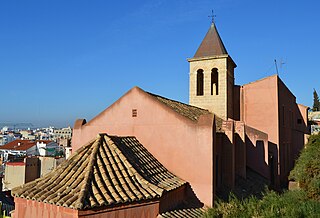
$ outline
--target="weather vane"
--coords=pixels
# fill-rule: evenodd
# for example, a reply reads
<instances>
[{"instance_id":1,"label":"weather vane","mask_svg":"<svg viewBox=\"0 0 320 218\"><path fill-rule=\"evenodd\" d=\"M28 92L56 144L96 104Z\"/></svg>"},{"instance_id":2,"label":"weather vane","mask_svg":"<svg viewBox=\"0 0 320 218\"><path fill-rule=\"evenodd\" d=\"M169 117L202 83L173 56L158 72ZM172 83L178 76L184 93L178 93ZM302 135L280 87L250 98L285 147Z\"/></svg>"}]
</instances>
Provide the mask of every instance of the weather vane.
<instances>
[{"instance_id":1,"label":"weather vane","mask_svg":"<svg viewBox=\"0 0 320 218\"><path fill-rule=\"evenodd\" d=\"M211 15L207 16L212 19L212 24L216 23L215 22L214 18L216 17L216 16L213 11L212 9L212 15L210 16Z\"/></svg>"}]
</instances>

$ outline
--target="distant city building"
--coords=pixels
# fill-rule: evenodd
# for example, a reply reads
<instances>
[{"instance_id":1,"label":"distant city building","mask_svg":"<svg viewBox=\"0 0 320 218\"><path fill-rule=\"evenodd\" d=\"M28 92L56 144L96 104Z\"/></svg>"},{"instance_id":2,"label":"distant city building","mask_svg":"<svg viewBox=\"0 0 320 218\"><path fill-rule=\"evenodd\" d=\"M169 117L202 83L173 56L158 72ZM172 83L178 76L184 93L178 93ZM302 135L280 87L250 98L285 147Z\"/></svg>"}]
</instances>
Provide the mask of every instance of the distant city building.
<instances>
[{"instance_id":1,"label":"distant city building","mask_svg":"<svg viewBox=\"0 0 320 218\"><path fill-rule=\"evenodd\" d=\"M3 184L3 191L7 190L11 190L13 188L34 180L39 177L39 171L40 163L38 158L36 157L32 157L34 158L27 157L29 158L25 158L21 161L15 162L8 162L6 165L5 170L5 174Z\"/></svg>"},{"instance_id":2,"label":"distant city building","mask_svg":"<svg viewBox=\"0 0 320 218\"><path fill-rule=\"evenodd\" d=\"M45 157L25 157L25 158L12 162L8 162L5 167L5 174L3 182L3 191L10 190L13 188L34 180L47 174L57 167L61 163L65 160L65 158Z\"/></svg>"},{"instance_id":3,"label":"distant city building","mask_svg":"<svg viewBox=\"0 0 320 218\"><path fill-rule=\"evenodd\" d=\"M16 139L14 135L10 134L8 135L4 135L0 134L0 146L1 146L15 140Z\"/></svg>"},{"instance_id":4,"label":"distant city building","mask_svg":"<svg viewBox=\"0 0 320 218\"><path fill-rule=\"evenodd\" d=\"M66 147L70 147L71 145L71 139L63 139L59 138L55 140L57 141L56 142L61 146Z\"/></svg>"},{"instance_id":5,"label":"distant city building","mask_svg":"<svg viewBox=\"0 0 320 218\"><path fill-rule=\"evenodd\" d=\"M37 147L39 154L39 156L60 156L64 154L63 149L63 148L59 146L56 142L45 140L39 140L41 141L37 141Z\"/></svg>"},{"instance_id":6,"label":"distant city building","mask_svg":"<svg viewBox=\"0 0 320 218\"><path fill-rule=\"evenodd\" d=\"M36 136L34 134L32 130L21 130L20 133L22 135L22 139L29 140L36 140Z\"/></svg>"},{"instance_id":7,"label":"distant city building","mask_svg":"<svg viewBox=\"0 0 320 218\"><path fill-rule=\"evenodd\" d=\"M64 154L63 147L59 146L56 142L41 140L37 141L29 140L16 140L11 142L0 147L1 156L3 162L6 162L11 159L8 157L10 156L14 158L16 157L35 156L63 156Z\"/></svg>"},{"instance_id":8,"label":"distant city building","mask_svg":"<svg viewBox=\"0 0 320 218\"><path fill-rule=\"evenodd\" d=\"M38 157L40 161L40 177L41 177L47 174L57 167L59 165L66 159L64 158L46 157Z\"/></svg>"},{"instance_id":9,"label":"distant city building","mask_svg":"<svg viewBox=\"0 0 320 218\"><path fill-rule=\"evenodd\" d=\"M72 129L70 126L66 128L56 129L54 130L54 134L56 139L71 139L72 137Z\"/></svg>"},{"instance_id":10,"label":"distant city building","mask_svg":"<svg viewBox=\"0 0 320 218\"><path fill-rule=\"evenodd\" d=\"M3 161L5 162L9 159L9 155L14 156L35 156L39 154L39 153L37 150L36 142L35 141L27 140L15 140L0 147L1 156Z\"/></svg>"},{"instance_id":11,"label":"distant city building","mask_svg":"<svg viewBox=\"0 0 320 218\"><path fill-rule=\"evenodd\" d=\"M320 111L316 111L314 112L309 112L308 115L309 120L311 123L311 134L319 134L320 130Z\"/></svg>"},{"instance_id":12,"label":"distant city building","mask_svg":"<svg viewBox=\"0 0 320 218\"><path fill-rule=\"evenodd\" d=\"M7 126L4 126L1 130L2 134L3 133L7 132L11 130L12 129Z\"/></svg>"},{"instance_id":13,"label":"distant city building","mask_svg":"<svg viewBox=\"0 0 320 218\"><path fill-rule=\"evenodd\" d=\"M67 159L71 156L72 152L72 147L66 147L65 150L65 158Z\"/></svg>"}]
</instances>

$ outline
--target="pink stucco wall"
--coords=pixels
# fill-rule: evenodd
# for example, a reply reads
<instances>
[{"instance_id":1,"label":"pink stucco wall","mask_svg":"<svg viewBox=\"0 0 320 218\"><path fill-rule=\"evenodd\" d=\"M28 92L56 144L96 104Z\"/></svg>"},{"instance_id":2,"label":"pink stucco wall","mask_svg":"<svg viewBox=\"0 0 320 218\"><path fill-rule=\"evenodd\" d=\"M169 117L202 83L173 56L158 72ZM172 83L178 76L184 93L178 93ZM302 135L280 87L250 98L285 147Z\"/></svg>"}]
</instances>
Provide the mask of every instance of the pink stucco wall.
<instances>
[{"instance_id":1,"label":"pink stucco wall","mask_svg":"<svg viewBox=\"0 0 320 218\"><path fill-rule=\"evenodd\" d=\"M214 179L213 181L214 170L213 166L214 160L214 119L213 115L202 116L196 123L175 112L170 108L162 103L139 88L135 87L128 92L117 101L85 125L75 125L72 141L74 151L95 137L98 133L103 132L113 135L124 136L134 136L170 171L190 183L199 199L209 206L213 206L214 190ZM137 117L132 117L132 111L134 108L137 112Z\"/></svg>"},{"instance_id":2,"label":"pink stucco wall","mask_svg":"<svg viewBox=\"0 0 320 218\"><path fill-rule=\"evenodd\" d=\"M242 98L241 109L241 116L244 122L249 126L259 130L268 134L269 141L273 143L278 144L279 139L278 118L278 95L277 80L277 76L272 76L261 80L256 81L252 83L247 84L242 87L241 98Z\"/></svg>"},{"instance_id":3,"label":"pink stucco wall","mask_svg":"<svg viewBox=\"0 0 320 218\"><path fill-rule=\"evenodd\" d=\"M279 78L278 84L279 94L279 121L279 150L280 172L280 181L284 184L288 182L287 177L294 166L294 163L305 142L304 139L304 134L307 133L307 123L306 119L307 115L307 107L299 106L296 102L296 98Z\"/></svg>"},{"instance_id":4,"label":"pink stucco wall","mask_svg":"<svg viewBox=\"0 0 320 218\"><path fill-rule=\"evenodd\" d=\"M142 202L134 204L125 205L117 207L112 207L103 209L87 210L79 211L79 218L155 218L158 216L159 212L159 201L153 201L149 202L142 203L144 202Z\"/></svg>"},{"instance_id":5,"label":"pink stucco wall","mask_svg":"<svg viewBox=\"0 0 320 218\"><path fill-rule=\"evenodd\" d=\"M14 218L76 218L80 217L83 218L113 218L117 217L130 218L155 218L159 213L159 201L153 201L149 202L132 204L115 207L107 208L100 208L89 210L76 210L69 208L54 205L21 198L15 198L15 210L12 216Z\"/></svg>"},{"instance_id":6,"label":"pink stucco wall","mask_svg":"<svg viewBox=\"0 0 320 218\"><path fill-rule=\"evenodd\" d=\"M14 199L15 203L15 210L12 216L14 218L68 218L74 218L78 217L78 212L79 211L68 208L56 206L57 205L47 204L31 200L20 198L15 197Z\"/></svg>"},{"instance_id":7,"label":"pink stucco wall","mask_svg":"<svg viewBox=\"0 0 320 218\"><path fill-rule=\"evenodd\" d=\"M272 153L273 159L273 167L272 173L274 177L271 185L278 189L279 183L280 168L279 159L279 128L280 116L279 112L278 79L277 75L273 76L269 77L247 84L242 87L241 94L241 117L246 124L247 125L262 132L267 133L268 137L268 149L264 148L264 152L268 152ZM247 158L248 164L254 167L254 154L251 155L252 158ZM265 156L264 162L270 164Z\"/></svg>"},{"instance_id":8,"label":"pink stucco wall","mask_svg":"<svg viewBox=\"0 0 320 218\"><path fill-rule=\"evenodd\" d=\"M304 135L306 132L307 127L306 118L306 109L296 103L296 98L276 74L274 75L243 86L241 92L241 118L247 125L259 130L268 134L269 146L268 151L273 154L275 162L275 166L279 166L276 170L279 178L281 186L286 186L287 181L287 177L294 164L294 160L298 151L300 151L304 143ZM300 118L302 121L299 125L298 121Z\"/></svg>"}]
</instances>

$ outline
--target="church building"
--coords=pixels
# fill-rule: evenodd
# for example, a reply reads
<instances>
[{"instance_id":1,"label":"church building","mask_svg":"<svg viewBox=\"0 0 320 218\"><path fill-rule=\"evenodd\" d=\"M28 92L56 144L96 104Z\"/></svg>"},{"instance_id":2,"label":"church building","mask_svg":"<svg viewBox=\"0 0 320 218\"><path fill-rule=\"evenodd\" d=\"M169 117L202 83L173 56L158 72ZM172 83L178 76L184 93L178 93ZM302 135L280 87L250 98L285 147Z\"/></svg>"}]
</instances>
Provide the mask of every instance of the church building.
<instances>
[{"instance_id":1,"label":"church building","mask_svg":"<svg viewBox=\"0 0 320 218\"><path fill-rule=\"evenodd\" d=\"M203 206L213 206L216 196L223 192L236 190L240 180L245 182L252 171L264 179L269 187L279 190L288 186L288 176L300 151L305 143L305 136L308 132L307 123L307 107L296 103L296 98L277 75L272 76L240 86L235 84L235 69L237 65L228 53L217 30L216 25L212 23L207 33L193 57L188 59L190 67L189 80L189 105L156 94L150 93L138 87L134 87L115 102L91 120L77 119L74 125L72 143L73 155L63 164L48 175L13 190L16 206L14 217L25 217L26 212L31 217L168 217L173 210L177 217L185 217L186 212L194 217L201 214Z\"/></svg>"}]
</instances>

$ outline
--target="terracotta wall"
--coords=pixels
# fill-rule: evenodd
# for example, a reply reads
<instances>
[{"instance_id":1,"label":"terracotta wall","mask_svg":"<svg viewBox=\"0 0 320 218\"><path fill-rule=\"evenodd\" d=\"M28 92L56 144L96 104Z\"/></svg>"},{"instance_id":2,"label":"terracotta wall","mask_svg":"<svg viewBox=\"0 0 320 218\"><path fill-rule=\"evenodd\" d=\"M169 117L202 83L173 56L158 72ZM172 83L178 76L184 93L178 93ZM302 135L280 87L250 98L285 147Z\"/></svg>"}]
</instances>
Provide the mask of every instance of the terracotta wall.
<instances>
[{"instance_id":1,"label":"terracotta wall","mask_svg":"<svg viewBox=\"0 0 320 218\"><path fill-rule=\"evenodd\" d=\"M197 195L205 204L212 206L214 193L213 175L214 171L213 165L214 161L213 154L214 135L213 126L214 119L213 115L202 116L196 123L183 117L151 96L140 89L135 87L104 111L89 122L79 128L75 128L73 134L73 151L93 138L100 132L105 132L111 135L126 136L134 136L169 170L183 179L189 182ZM137 117L132 117L132 110L135 109L137 113Z\"/></svg>"},{"instance_id":2,"label":"terracotta wall","mask_svg":"<svg viewBox=\"0 0 320 218\"><path fill-rule=\"evenodd\" d=\"M68 218L74 218L78 217L78 211L69 208L61 207L54 205L25 199L21 198L15 198L17 197L14 198L15 204L15 210L12 216L14 218Z\"/></svg>"},{"instance_id":3,"label":"terracotta wall","mask_svg":"<svg viewBox=\"0 0 320 218\"><path fill-rule=\"evenodd\" d=\"M144 203L139 203L126 205L117 207L113 207L104 209L100 209L90 210L79 211L79 218L155 218L158 216L159 212L159 201L150 201L152 202Z\"/></svg>"},{"instance_id":4,"label":"terracotta wall","mask_svg":"<svg viewBox=\"0 0 320 218\"><path fill-rule=\"evenodd\" d=\"M21 198L15 198L15 210L12 216L14 218L76 218L80 217L87 218L113 218L117 217L126 218L155 218L159 213L159 201L155 201L144 203L125 205L119 207L105 208L101 208L90 210L75 210L70 208L62 207L50 204L29 200Z\"/></svg>"}]
</instances>

